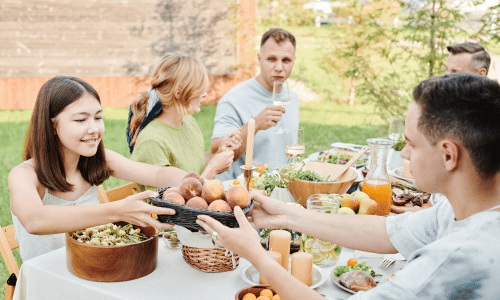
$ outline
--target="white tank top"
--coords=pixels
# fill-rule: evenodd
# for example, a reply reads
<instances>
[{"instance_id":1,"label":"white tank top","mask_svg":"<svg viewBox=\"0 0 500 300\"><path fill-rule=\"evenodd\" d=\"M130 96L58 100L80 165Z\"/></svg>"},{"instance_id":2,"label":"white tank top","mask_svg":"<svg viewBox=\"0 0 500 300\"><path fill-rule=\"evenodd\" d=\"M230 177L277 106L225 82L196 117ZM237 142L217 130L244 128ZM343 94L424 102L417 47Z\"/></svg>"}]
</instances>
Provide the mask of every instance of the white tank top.
<instances>
[{"instance_id":1,"label":"white tank top","mask_svg":"<svg viewBox=\"0 0 500 300\"><path fill-rule=\"evenodd\" d=\"M40 255L65 246L65 234L34 235L27 232L16 216L12 214L12 218L15 229L15 236L20 246L19 249L22 260L25 261ZM69 201L61 199L50 194L48 189L46 187L44 196L41 200L44 205L54 205L73 206L99 204L98 195L98 186L91 186L88 191L75 201ZM29 162L24 162L31 165Z\"/></svg>"}]
</instances>

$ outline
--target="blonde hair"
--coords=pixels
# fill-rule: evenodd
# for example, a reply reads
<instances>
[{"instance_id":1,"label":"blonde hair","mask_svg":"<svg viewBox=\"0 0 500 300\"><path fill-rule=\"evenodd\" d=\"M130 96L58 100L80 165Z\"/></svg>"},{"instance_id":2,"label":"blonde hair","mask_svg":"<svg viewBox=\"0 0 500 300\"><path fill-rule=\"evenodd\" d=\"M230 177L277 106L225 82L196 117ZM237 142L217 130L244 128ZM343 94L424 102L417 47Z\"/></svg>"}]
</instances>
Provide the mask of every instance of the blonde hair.
<instances>
[{"instance_id":1,"label":"blonde hair","mask_svg":"<svg viewBox=\"0 0 500 300\"><path fill-rule=\"evenodd\" d=\"M184 115L189 113L189 102L205 93L208 87L209 82L207 72L205 66L197 59L183 53L174 52L166 54L160 62L153 73L153 78L151 82L151 88L156 90L163 107L169 107L173 105L178 111ZM140 125L144 119L149 98L147 91L142 91L132 104L132 109L135 119L136 125ZM179 97L175 97L177 89L179 92Z\"/></svg>"}]
</instances>

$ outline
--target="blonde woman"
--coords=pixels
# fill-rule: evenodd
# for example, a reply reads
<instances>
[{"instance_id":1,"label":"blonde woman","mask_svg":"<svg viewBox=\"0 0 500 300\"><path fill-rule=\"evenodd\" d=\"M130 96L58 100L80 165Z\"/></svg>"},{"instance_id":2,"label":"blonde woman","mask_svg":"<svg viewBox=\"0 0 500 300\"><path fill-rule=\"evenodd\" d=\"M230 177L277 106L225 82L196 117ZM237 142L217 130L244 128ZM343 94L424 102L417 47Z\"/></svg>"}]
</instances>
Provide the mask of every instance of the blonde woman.
<instances>
[{"instance_id":1,"label":"blonde woman","mask_svg":"<svg viewBox=\"0 0 500 300\"><path fill-rule=\"evenodd\" d=\"M204 143L202 133L196 121L190 114L199 112L202 99L205 97L209 82L205 66L197 59L183 53L169 53L163 57L161 61L154 71L150 89L140 93L139 97L135 99L130 108L127 136L132 160L159 166L174 166L188 172L194 172L207 179L212 179L218 174L228 170L233 161L234 155L233 149L238 148L241 143L239 131L235 131L224 137L224 141L214 155L204 152Z\"/></svg>"}]
</instances>

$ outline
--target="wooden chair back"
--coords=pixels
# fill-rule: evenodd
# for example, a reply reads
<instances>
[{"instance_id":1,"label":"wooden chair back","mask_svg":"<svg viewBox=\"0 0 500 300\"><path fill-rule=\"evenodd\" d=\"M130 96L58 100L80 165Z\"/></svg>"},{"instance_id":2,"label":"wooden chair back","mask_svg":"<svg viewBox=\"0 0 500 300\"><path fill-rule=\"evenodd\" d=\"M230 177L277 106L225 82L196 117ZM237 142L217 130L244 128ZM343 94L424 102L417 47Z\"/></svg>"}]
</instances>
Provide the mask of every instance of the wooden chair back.
<instances>
[{"instance_id":1,"label":"wooden chair back","mask_svg":"<svg viewBox=\"0 0 500 300\"><path fill-rule=\"evenodd\" d=\"M105 191L102 185L100 187L99 185L98 195L100 203L106 203L124 199L125 198L134 194L140 192L139 188L135 182L131 182L122 186Z\"/></svg>"},{"instance_id":2,"label":"wooden chair back","mask_svg":"<svg viewBox=\"0 0 500 300\"><path fill-rule=\"evenodd\" d=\"M12 299L15 287L15 282L19 274L19 267L12 251L14 249L19 247L19 243L15 240L15 236L14 225L4 227L0 227L0 251L3 259L9 272L13 278L13 283L12 278L8 278L5 290L5 299L10 300Z\"/></svg>"}]
</instances>

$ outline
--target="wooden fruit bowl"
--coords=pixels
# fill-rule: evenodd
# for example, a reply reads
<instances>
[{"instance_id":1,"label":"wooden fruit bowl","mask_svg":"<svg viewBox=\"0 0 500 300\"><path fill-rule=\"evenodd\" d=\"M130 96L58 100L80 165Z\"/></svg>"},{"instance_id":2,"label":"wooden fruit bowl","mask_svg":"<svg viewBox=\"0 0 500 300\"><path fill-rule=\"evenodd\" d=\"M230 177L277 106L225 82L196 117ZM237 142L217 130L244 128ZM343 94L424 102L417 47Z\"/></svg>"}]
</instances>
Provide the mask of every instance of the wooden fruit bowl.
<instances>
[{"instance_id":1,"label":"wooden fruit bowl","mask_svg":"<svg viewBox=\"0 0 500 300\"><path fill-rule=\"evenodd\" d=\"M235 296L235 300L242 300L244 296L248 293L252 293L253 294L257 297L259 296L261 291L265 289L269 289L274 293L272 294L276 294L276 291L268 285L255 285L257 286L252 286L246 287L237 292Z\"/></svg>"},{"instance_id":2,"label":"wooden fruit bowl","mask_svg":"<svg viewBox=\"0 0 500 300\"><path fill-rule=\"evenodd\" d=\"M304 207L306 207L307 199L314 194L342 194L347 192L358 176L356 171L350 168L335 182L313 182L295 179L288 185L288 189L296 202L298 201ZM324 162L306 162L302 170L309 170L314 172L325 178L329 175L331 175L343 167L342 165L326 163Z\"/></svg>"},{"instance_id":3,"label":"wooden fruit bowl","mask_svg":"<svg viewBox=\"0 0 500 300\"><path fill-rule=\"evenodd\" d=\"M141 228L141 232L148 236L148 239L139 243L115 246L105 246L88 244L77 241L71 237L73 232L66 233L66 255L67 267L71 273L78 277L92 281L107 282L114 282L125 281L139 278L149 274L156 269L157 264L158 242L158 234L155 228L151 227L142 227L134 225L134 228ZM126 222L117 222L113 224L124 226Z\"/></svg>"}]
</instances>

